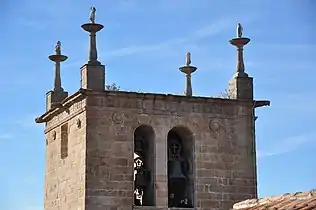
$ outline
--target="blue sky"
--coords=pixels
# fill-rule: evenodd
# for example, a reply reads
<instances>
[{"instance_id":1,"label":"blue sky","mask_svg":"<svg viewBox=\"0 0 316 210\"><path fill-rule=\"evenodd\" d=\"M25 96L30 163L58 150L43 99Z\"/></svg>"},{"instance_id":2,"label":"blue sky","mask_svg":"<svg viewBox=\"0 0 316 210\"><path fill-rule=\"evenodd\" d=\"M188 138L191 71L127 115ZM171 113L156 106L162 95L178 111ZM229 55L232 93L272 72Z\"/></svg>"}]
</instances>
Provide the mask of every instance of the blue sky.
<instances>
[{"instance_id":1,"label":"blue sky","mask_svg":"<svg viewBox=\"0 0 316 210\"><path fill-rule=\"evenodd\" d=\"M245 49L245 63L248 74L254 77L255 95L256 99L268 99L272 101L271 107L258 109L257 114L256 131L258 156L259 196L266 196L296 191L305 191L316 187L316 169L315 165L316 133L315 126L316 88L313 84L316 76L315 68L316 64L316 34L315 13L316 3L311 0L267 0L263 1L255 0L223 1L217 0L134 0L98 1L58 0L52 1L22 0L1 1L2 39L1 71L2 79L0 87L2 118L0 122L0 166L0 183L2 187L0 194L1 210L43 210L43 190L45 153L43 125L34 124L34 118L45 110L45 93L53 87L53 63L46 57L53 52L55 43L60 40L63 46L62 50L69 58L62 66L62 77L63 87L72 94L80 85L80 67L88 58L88 35L79 26L88 21L89 6L97 6L96 21L103 24L105 28L97 36L100 61L107 65L106 79L108 84L114 82L126 90L180 94L184 89L184 76L178 69L184 62L185 52L190 51L192 55L192 63L199 68L192 77L194 95L214 96L225 90L229 80L235 72L236 49L227 42L235 36L236 22L242 22L244 29L244 35L253 39Z\"/></svg>"}]
</instances>

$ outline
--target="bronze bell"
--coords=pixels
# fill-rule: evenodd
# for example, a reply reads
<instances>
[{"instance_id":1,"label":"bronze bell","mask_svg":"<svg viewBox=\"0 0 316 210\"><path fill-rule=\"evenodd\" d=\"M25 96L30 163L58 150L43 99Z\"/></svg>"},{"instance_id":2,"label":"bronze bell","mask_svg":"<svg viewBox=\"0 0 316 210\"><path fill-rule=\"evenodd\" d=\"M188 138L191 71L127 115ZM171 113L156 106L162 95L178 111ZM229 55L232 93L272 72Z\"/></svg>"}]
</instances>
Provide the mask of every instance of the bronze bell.
<instances>
[{"instance_id":1,"label":"bronze bell","mask_svg":"<svg viewBox=\"0 0 316 210\"><path fill-rule=\"evenodd\" d=\"M168 174L170 174L169 179L186 179L186 178L183 173L182 170L181 164L180 161L176 160L172 160L171 162L170 160L170 171L172 171Z\"/></svg>"},{"instance_id":2,"label":"bronze bell","mask_svg":"<svg viewBox=\"0 0 316 210\"><path fill-rule=\"evenodd\" d=\"M147 184L145 173L145 170L141 170L143 171L138 171L136 174L135 180L135 184L136 188L145 188Z\"/></svg>"},{"instance_id":3,"label":"bronze bell","mask_svg":"<svg viewBox=\"0 0 316 210\"><path fill-rule=\"evenodd\" d=\"M135 186L139 188L145 188L147 184L146 177L147 173L145 172L147 172L143 165L143 163L141 159L139 158L137 158L134 160L136 165L135 171L136 169L135 182Z\"/></svg>"}]
</instances>

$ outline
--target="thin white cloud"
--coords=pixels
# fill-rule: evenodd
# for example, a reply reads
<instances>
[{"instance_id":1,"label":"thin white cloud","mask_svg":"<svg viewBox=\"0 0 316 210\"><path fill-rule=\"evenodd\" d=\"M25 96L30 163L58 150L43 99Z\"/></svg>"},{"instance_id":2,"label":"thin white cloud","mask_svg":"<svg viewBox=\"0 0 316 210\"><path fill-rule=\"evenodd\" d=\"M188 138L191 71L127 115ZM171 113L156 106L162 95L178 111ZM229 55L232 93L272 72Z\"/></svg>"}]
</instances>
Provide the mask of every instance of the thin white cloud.
<instances>
[{"instance_id":1,"label":"thin white cloud","mask_svg":"<svg viewBox=\"0 0 316 210\"><path fill-rule=\"evenodd\" d=\"M297 136L286 138L277 142L272 145L271 144L271 149L266 151L260 151L260 149L257 153L257 157L259 158L263 158L267 157L276 156L292 152L298 149L305 144L312 141L316 141L316 134L304 135L305 134Z\"/></svg>"},{"instance_id":2,"label":"thin white cloud","mask_svg":"<svg viewBox=\"0 0 316 210\"><path fill-rule=\"evenodd\" d=\"M162 42L154 44L148 45L137 45L126 47L120 49L114 50L110 52L105 54L106 57L118 57L136 54L142 54L155 51L159 51L169 49L175 48L176 45L197 41L197 40L208 37L213 36L233 27L235 23L236 22L232 19L220 19L220 20L212 24L206 26L202 28L198 29L192 34L187 37L182 37L175 39L169 40Z\"/></svg>"},{"instance_id":3,"label":"thin white cloud","mask_svg":"<svg viewBox=\"0 0 316 210\"><path fill-rule=\"evenodd\" d=\"M74 2L62 1L51 1L53 2L47 1L43 2L35 0L22 0L19 5L15 9L15 14L12 18L12 20L15 24L23 27L30 28L37 30L44 30L48 28L48 27L52 27L52 24L60 25L64 23L67 19L77 13L80 8L77 4L72 3Z\"/></svg>"},{"instance_id":4,"label":"thin white cloud","mask_svg":"<svg viewBox=\"0 0 316 210\"><path fill-rule=\"evenodd\" d=\"M197 39L201 38L208 37L218 34L233 27L234 27L235 21L231 19L222 19L212 24L206 26L195 31L194 37L192 38L197 38Z\"/></svg>"},{"instance_id":5,"label":"thin white cloud","mask_svg":"<svg viewBox=\"0 0 316 210\"><path fill-rule=\"evenodd\" d=\"M179 39L171 40L155 44L149 45L131 46L115 50L105 54L106 57L118 57L136 54L145 53L153 51L159 51L170 47L175 45L187 42L188 40L184 38Z\"/></svg>"},{"instance_id":6,"label":"thin white cloud","mask_svg":"<svg viewBox=\"0 0 316 210\"><path fill-rule=\"evenodd\" d=\"M0 140L12 139L14 137L12 135L8 134L0 134Z\"/></svg>"},{"instance_id":7,"label":"thin white cloud","mask_svg":"<svg viewBox=\"0 0 316 210\"><path fill-rule=\"evenodd\" d=\"M315 51L316 47L316 45L314 44L296 44L290 43L286 44L268 43L257 43L259 42L252 44L257 48L264 48L268 50L274 51L278 50L279 51L288 51L292 52L301 51Z\"/></svg>"},{"instance_id":8,"label":"thin white cloud","mask_svg":"<svg viewBox=\"0 0 316 210\"><path fill-rule=\"evenodd\" d=\"M137 1L133 0L119 0L118 2L118 6L120 10L127 11L134 10L140 7L137 6Z\"/></svg>"},{"instance_id":9,"label":"thin white cloud","mask_svg":"<svg viewBox=\"0 0 316 210\"><path fill-rule=\"evenodd\" d=\"M42 24L42 21L37 20L30 18L20 17L15 20L17 25L20 25L22 27L27 28L31 29L30 28L38 30L43 30L47 28L47 25L46 24Z\"/></svg>"},{"instance_id":10,"label":"thin white cloud","mask_svg":"<svg viewBox=\"0 0 316 210\"><path fill-rule=\"evenodd\" d=\"M283 113L290 113L293 115L306 116L304 117L312 118L316 116L316 110L314 109L310 109L310 107L315 107L316 105L316 99L310 96L316 95L316 92L312 89L308 90L308 89L303 93L294 93L288 94L285 92L283 92L287 90L280 91L273 94L273 98L275 98L271 100L274 101L273 106L274 110L279 111L277 110L282 110ZM284 103L284 101L295 101L295 105L292 104L294 103Z\"/></svg>"},{"instance_id":11,"label":"thin white cloud","mask_svg":"<svg viewBox=\"0 0 316 210\"><path fill-rule=\"evenodd\" d=\"M26 128L33 128L31 129L35 128L42 129L42 126L36 123L35 122L35 118L41 114L41 111L40 113L39 111L40 114L28 115L23 118L18 119L20 120L15 121L15 124L19 124L18 125L23 127Z\"/></svg>"},{"instance_id":12,"label":"thin white cloud","mask_svg":"<svg viewBox=\"0 0 316 210\"><path fill-rule=\"evenodd\" d=\"M85 60L80 60L82 61L77 60L79 61L68 62L67 64L67 62L61 65L63 66L61 67L62 69L75 68L80 67L80 65L84 65L85 64Z\"/></svg>"}]
</instances>

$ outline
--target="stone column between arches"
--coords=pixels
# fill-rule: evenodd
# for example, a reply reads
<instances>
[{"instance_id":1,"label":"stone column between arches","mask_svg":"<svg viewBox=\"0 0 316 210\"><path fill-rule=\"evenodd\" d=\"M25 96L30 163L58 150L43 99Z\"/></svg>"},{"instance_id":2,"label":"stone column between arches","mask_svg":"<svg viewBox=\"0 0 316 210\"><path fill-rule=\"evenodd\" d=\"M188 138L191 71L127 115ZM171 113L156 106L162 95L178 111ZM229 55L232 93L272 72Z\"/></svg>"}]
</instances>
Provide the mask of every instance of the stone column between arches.
<instances>
[{"instance_id":1,"label":"stone column between arches","mask_svg":"<svg viewBox=\"0 0 316 210\"><path fill-rule=\"evenodd\" d=\"M167 139L167 134L169 130L169 128L165 126L157 126L155 127L156 135L156 149L155 147L156 155L156 172L155 176L156 178L155 182L156 194L156 206L159 207L167 207L168 205L168 192L167 171Z\"/></svg>"}]
</instances>

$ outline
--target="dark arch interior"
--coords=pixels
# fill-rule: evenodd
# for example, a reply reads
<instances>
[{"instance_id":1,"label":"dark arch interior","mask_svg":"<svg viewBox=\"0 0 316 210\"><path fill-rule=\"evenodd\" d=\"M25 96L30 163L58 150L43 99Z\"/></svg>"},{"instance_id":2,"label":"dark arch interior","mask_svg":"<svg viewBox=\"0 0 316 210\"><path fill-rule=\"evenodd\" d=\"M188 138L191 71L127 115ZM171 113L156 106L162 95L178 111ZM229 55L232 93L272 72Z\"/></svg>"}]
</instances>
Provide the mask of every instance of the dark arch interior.
<instances>
[{"instance_id":1,"label":"dark arch interior","mask_svg":"<svg viewBox=\"0 0 316 210\"><path fill-rule=\"evenodd\" d=\"M177 127L170 130L167 137L168 153L168 207L191 208L194 206L194 190L193 167L193 152L194 147L193 142L193 136L191 132L187 129L182 127Z\"/></svg>"},{"instance_id":2,"label":"dark arch interior","mask_svg":"<svg viewBox=\"0 0 316 210\"><path fill-rule=\"evenodd\" d=\"M155 206L155 194L154 183L155 175L154 177L155 165L154 157L155 152L154 148L155 138L155 133L151 126L141 125L134 132L134 205L141 206Z\"/></svg>"}]
</instances>

